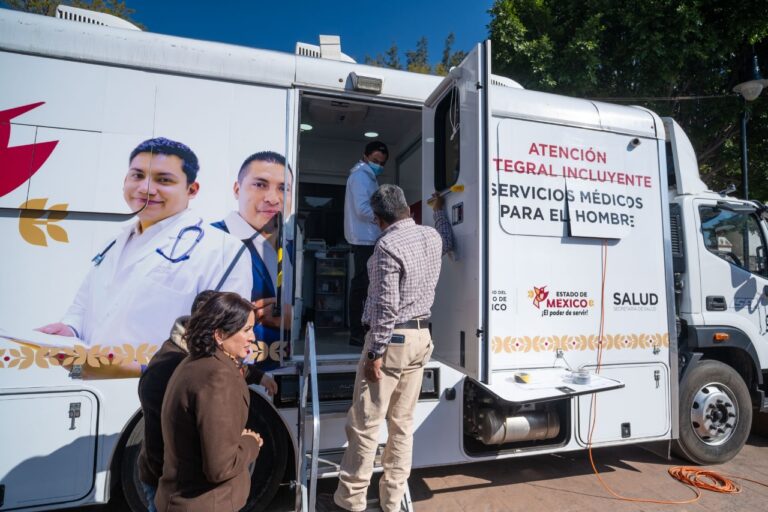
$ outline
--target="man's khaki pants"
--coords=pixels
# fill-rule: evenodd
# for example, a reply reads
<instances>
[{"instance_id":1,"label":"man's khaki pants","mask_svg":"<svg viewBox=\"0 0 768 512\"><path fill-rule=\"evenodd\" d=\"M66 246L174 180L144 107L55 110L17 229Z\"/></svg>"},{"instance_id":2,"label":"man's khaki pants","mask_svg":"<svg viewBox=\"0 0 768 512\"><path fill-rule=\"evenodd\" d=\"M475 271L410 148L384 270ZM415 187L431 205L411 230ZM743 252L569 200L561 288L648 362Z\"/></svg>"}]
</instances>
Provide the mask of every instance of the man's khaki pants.
<instances>
[{"instance_id":1,"label":"man's khaki pants","mask_svg":"<svg viewBox=\"0 0 768 512\"><path fill-rule=\"evenodd\" d=\"M365 349L357 370L352 406L348 413L346 429L348 445L341 463L338 487L333 498L336 504L348 510L356 512L365 511L367 503L367 490L371 480L381 421L387 418L388 438L382 457L383 475L379 484L380 507L385 512L399 511L411 467L413 438L413 413L421 388L424 365L428 362L433 346L428 329L398 329L393 332L405 335L405 343L390 343L382 359L382 380L374 383L366 380L364 373L365 354L370 346L370 334L366 335Z\"/></svg>"}]
</instances>

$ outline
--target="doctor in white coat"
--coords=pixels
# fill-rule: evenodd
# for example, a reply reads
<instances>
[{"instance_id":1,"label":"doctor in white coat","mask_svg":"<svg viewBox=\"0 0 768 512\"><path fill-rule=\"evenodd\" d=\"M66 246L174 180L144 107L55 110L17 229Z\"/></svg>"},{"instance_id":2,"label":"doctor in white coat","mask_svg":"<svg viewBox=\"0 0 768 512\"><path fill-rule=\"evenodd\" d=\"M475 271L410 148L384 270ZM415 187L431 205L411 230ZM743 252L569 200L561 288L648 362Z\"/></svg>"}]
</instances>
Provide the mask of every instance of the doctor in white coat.
<instances>
[{"instance_id":1,"label":"doctor in white coat","mask_svg":"<svg viewBox=\"0 0 768 512\"><path fill-rule=\"evenodd\" d=\"M249 300L252 286L250 258L242 255L242 242L207 224L187 208L190 201L199 192L197 157L186 145L163 138L155 138L141 143L131 154L123 188L124 198L132 211L138 211L138 221L127 227L93 259L94 263L62 321L41 327L40 332L78 337L90 345L158 345L165 340L176 318L189 314L193 300L198 293L209 288L235 292Z\"/></svg>"},{"instance_id":2,"label":"doctor in white coat","mask_svg":"<svg viewBox=\"0 0 768 512\"><path fill-rule=\"evenodd\" d=\"M363 347L366 329L361 323L369 285L367 262L373 253L376 242L381 233L374 216L370 203L371 196L378 188L377 177L383 173L389 154L386 144L380 141L372 141L365 146L363 157L351 170L347 180L344 207L344 235L353 252L354 271L350 286L348 307L349 311L350 336L349 341L350 345Z\"/></svg>"}]
</instances>

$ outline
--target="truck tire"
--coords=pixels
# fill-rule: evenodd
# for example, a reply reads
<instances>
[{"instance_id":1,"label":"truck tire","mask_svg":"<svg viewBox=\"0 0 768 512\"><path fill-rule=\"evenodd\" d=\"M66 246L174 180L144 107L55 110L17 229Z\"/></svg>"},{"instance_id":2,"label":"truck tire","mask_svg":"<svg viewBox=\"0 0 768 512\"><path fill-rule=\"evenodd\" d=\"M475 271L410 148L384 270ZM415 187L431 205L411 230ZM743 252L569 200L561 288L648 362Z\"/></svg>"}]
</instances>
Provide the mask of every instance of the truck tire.
<instances>
[{"instance_id":1,"label":"truck tire","mask_svg":"<svg viewBox=\"0 0 768 512\"><path fill-rule=\"evenodd\" d=\"M743 378L731 367L718 361L704 359L688 370L680 387L679 414L680 433L675 443L675 453L680 456L694 463L703 465L724 463L730 460L740 451L749 435L753 412L749 392Z\"/></svg>"},{"instance_id":2,"label":"truck tire","mask_svg":"<svg viewBox=\"0 0 768 512\"><path fill-rule=\"evenodd\" d=\"M147 512L147 507L146 498L139 478L138 467L138 459L141 447L144 437L144 420L143 415L134 426L128 438L122 455L120 477L123 496L124 500L128 507L133 512Z\"/></svg>"},{"instance_id":3,"label":"truck tire","mask_svg":"<svg viewBox=\"0 0 768 512\"><path fill-rule=\"evenodd\" d=\"M251 406L246 427L261 434L264 442L256 462L251 468L251 488L249 497L241 512L261 512L267 508L277 492L284 475L288 459L292 453L289 449L289 440L281 419L270 405L256 394L251 391ZM138 459L144 436L144 421L143 416L135 425L126 443L121 463L121 481L124 500L132 512L147 512L146 498L138 474Z\"/></svg>"},{"instance_id":4,"label":"truck tire","mask_svg":"<svg viewBox=\"0 0 768 512\"><path fill-rule=\"evenodd\" d=\"M292 451L289 447L289 436L280 417L274 409L258 394L251 392L251 404L247 424L247 428L259 433L264 441L251 473L251 490L245 506L241 510L241 512L260 512L267 509L276 494L285 474L288 460L292 455Z\"/></svg>"}]
</instances>

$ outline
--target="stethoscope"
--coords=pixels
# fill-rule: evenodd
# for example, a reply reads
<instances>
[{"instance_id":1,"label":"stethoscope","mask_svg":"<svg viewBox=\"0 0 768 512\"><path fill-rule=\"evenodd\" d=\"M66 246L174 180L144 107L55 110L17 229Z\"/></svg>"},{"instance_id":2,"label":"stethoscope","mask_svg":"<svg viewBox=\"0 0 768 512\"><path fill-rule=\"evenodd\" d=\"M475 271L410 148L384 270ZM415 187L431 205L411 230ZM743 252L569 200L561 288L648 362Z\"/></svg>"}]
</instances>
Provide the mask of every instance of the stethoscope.
<instances>
[{"instance_id":1,"label":"stethoscope","mask_svg":"<svg viewBox=\"0 0 768 512\"><path fill-rule=\"evenodd\" d=\"M189 259L191 253L204 236L204 232L201 227L202 219L200 219L197 224L184 227L179 231L170 251L170 255L166 255L164 251L160 248L156 248L155 252L167 260L172 263L177 263L185 261ZM184 238L186 233L196 233L194 241L191 244L184 252L177 256L174 256L177 250L178 245ZM95 266L99 266L102 262L109 251L115 244L117 240L113 240L102 251L91 259Z\"/></svg>"}]
</instances>

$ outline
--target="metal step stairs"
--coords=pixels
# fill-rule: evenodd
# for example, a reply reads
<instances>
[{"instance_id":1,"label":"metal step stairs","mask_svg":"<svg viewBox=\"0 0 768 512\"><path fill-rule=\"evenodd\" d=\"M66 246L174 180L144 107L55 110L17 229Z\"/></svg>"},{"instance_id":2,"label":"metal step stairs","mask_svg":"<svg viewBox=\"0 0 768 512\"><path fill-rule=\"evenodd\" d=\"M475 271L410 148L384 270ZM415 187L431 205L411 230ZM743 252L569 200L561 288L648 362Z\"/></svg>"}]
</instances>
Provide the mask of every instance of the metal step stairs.
<instances>
[{"instance_id":1,"label":"metal step stairs","mask_svg":"<svg viewBox=\"0 0 768 512\"><path fill-rule=\"evenodd\" d=\"M338 475L343 451L337 450L327 452L320 456L319 449L320 422L317 377L317 365L314 323L308 322L305 337L304 359L301 367L299 383L299 409L298 413L299 427L297 458L298 482L296 489L295 512L323 512L317 508L317 477ZM401 505L400 512L414 512L409 488L406 481L405 493ZM379 511L380 507L377 499L369 499L366 511ZM377 451L374 471L380 471L380 450ZM311 437L307 446L307 435L308 421L311 421ZM311 392L311 402L308 399Z\"/></svg>"},{"instance_id":2,"label":"metal step stairs","mask_svg":"<svg viewBox=\"0 0 768 512\"><path fill-rule=\"evenodd\" d=\"M413 512L412 503L409 489L406 484L405 494L401 505L400 512ZM364 512L381 512L378 499L367 499L367 506ZM323 508L322 505L315 509L315 512L329 512L329 510ZM334 512L339 508L333 508Z\"/></svg>"}]
</instances>

